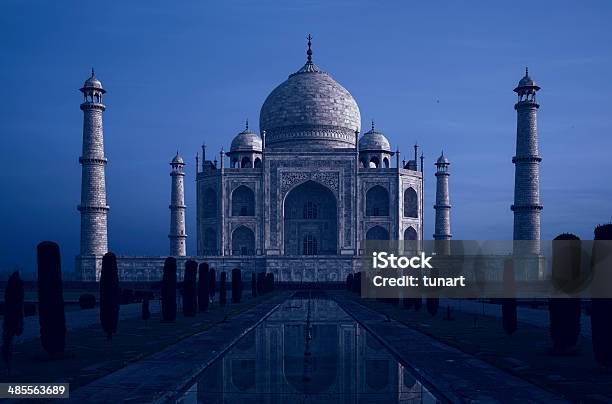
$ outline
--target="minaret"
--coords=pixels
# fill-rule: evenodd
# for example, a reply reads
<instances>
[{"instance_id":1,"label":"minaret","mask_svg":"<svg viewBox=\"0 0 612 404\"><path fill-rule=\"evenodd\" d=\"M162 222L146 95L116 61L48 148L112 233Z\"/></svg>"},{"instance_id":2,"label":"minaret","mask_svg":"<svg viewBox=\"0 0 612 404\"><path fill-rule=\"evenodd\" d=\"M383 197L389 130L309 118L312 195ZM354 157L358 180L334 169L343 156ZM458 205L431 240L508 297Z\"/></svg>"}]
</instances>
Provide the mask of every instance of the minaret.
<instances>
[{"instance_id":1,"label":"minaret","mask_svg":"<svg viewBox=\"0 0 612 404\"><path fill-rule=\"evenodd\" d=\"M536 101L536 92L540 89L529 75L527 68L525 75L514 90L518 95L518 100L514 107L517 112L517 129L516 154L512 160L515 165L515 179L514 202L510 209L514 212L514 223L513 240L540 240L540 215L543 207L540 203L539 192L539 165L541 161L538 149L537 124L537 112L539 105Z\"/></svg>"},{"instance_id":2,"label":"minaret","mask_svg":"<svg viewBox=\"0 0 612 404\"><path fill-rule=\"evenodd\" d=\"M186 250L185 214L184 189L184 168L185 164L183 160L179 155L178 150L176 155L171 162L171 203L169 207L171 212L170 221L170 231L169 235L170 243L170 247L169 256L186 256Z\"/></svg>"},{"instance_id":3,"label":"minaret","mask_svg":"<svg viewBox=\"0 0 612 404\"><path fill-rule=\"evenodd\" d=\"M449 197L449 176L448 167L450 164L448 160L442 153L435 164L436 168L436 172L435 175L437 180L436 187L436 203L434 207L436 213L435 218L435 232L433 235L434 240L450 240L452 236L450 229L450 211L451 207Z\"/></svg>"},{"instance_id":4,"label":"minaret","mask_svg":"<svg viewBox=\"0 0 612 404\"><path fill-rule=\"evenodd\" d=\"M78 209L81 213L80 257L91 255L102 256L108 251L107 232L107 216L109 208L106 197L105 176L105 168L107 161L104 155L103 130L102 117L106 107L102 102L102 97L106 92L92 70L92 74L80 90L84 96L84 101L79 107L84 112L82 154L79 161L82 166L81 202Z\"/></svg>"}]
</instances>

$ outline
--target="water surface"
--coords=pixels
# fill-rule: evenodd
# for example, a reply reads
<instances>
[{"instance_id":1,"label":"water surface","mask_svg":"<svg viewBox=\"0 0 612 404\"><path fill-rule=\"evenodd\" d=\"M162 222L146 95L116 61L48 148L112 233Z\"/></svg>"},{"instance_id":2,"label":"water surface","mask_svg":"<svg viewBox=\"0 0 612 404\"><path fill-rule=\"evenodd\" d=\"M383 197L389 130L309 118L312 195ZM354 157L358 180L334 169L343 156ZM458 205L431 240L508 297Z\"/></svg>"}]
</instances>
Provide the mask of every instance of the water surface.
<instances>
[{"instance_id":1,"label":"water surface","mask_svg":"<svg viewBox=\"0 0 612 404\"><path fill-rule=\"evenodd\" d=\"M437 403L436 397L418 381L409 370L396 360L386 348L333 301L318 293L300 292L282 304L264 321L240 340L227 352L207 368L176 402L183 403L280 403Z\"/></svg>"}]
</instances>

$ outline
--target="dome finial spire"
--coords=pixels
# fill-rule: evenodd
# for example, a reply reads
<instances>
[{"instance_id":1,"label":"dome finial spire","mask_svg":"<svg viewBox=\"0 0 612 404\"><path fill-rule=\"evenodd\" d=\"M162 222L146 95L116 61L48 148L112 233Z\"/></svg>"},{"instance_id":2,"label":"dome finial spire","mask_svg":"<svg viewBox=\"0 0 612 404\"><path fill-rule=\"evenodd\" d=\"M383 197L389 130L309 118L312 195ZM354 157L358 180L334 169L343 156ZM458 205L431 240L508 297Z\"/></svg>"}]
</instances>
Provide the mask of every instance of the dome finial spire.
<instances>
[{"instance_id":1,"label":"dome finial spire","mask_svg":"<svg viewBox=\"0 0 612 404\"><path fill-rule=\"evenodd\" d=\"M528 66L526 66L525 71L525 76L528 76Z\"/></svg>"},{"instance_id":2,"label":"dome finial spire","mask_svg":"<svg viewBox=\"0 0 612 404\"><path fill-rule=\"evenodd\" d=\"M371 123L371 127L372 131L374 131L375 125L374 126L374 121L372 118Z\"/></svg>"},{"instance_id":3,"label":"dome finial spire","mask_svg":"<svg viewBox=\"0 0 612 404\"><path fill-rule=\"evenodd\" d=\"M95 72L93 67L92 66L91 73L92 71L91 77L95 77Z\"/></svg>"},{"instance_id":4,"label":"dome finial spire","mask_svg":"<svg viewBox=\"0 0 612 404\"><path fill-rule=\"evenodd\" d=\"M246 129L248 132L249 126L248 117L246 120Z\"/></svg>"},{"instance_id":5,"label":"dome finial spire","mask_svg":"<svg viewBox=\"0 0 612 404\"><path fill-rule=\"evenodd\" d=\"M309 64L313 63L312 62L312 53L313 53L311 48L312 42L311 44L312 37L310 33L307 38L308 39L307 62Z\"/></svg>"}]
</instances>

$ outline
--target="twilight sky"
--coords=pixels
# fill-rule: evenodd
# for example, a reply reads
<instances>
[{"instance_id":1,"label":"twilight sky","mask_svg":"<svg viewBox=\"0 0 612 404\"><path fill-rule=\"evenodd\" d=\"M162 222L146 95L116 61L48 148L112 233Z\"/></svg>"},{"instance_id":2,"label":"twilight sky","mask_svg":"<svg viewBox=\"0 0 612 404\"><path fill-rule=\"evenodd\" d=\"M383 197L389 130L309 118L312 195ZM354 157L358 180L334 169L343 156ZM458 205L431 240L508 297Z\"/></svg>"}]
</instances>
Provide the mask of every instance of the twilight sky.
<instances>
[{"instance_id":1,"label":"twilight sky","mask_svg":"<svg viewBox=\"0 0 612 404\"><path fill-rule=\"evenodd\" d=\"M612 3L608 1L481 1L425 2L345 0L277 1L151 1L109 2L4 0L0 6L0 190L0 270L34 270L36 243L49 239L61 243L64 270L72 270L79 243L80 156L82 136L81 86L93 65L106 90L105 130L110 249L121 255L165 255L168 249L170 179L168 163L178 148L188 163L186 182L188 253L195 254L195 209L194 156L204 140L209 146L209 153L216 153L243 129L246 117L257 130L260 106L271 90L305 63L306 35L312 32L314 61L351 92L360 106L364 128L371 120L406 157L416 139L423 146L426 159L426 239L433 233L434 163L442 148L451 161L452 230L455 239L508 239L512 237L513 164L516 127L513 90L527 65L540 90L539 134L541 156L542 239L550 239L565 230L591 240L595 224L611 221L612 79Z\"/></svg>"}]
</instances>

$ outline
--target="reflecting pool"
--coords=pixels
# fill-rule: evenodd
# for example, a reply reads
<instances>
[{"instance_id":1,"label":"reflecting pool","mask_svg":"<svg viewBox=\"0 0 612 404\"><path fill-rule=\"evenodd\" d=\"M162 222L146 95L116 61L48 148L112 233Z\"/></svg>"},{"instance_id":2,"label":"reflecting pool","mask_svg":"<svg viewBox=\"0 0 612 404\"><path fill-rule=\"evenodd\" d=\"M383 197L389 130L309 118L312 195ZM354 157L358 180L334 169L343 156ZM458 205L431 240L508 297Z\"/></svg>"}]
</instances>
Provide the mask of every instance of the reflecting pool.
<instances>
[{"instance_id":1,"label":"reflecting pool","mask_svg":"<svg viewBox=\"0 0 612 404\"><path fill-rule=\"evenodd\" d=\"M180 403L370 403L437 403L435 396L417 381L411 372L395 359L377 339L363 328L334 302L315 292L300 292L282 304L258 326L250 332L202 373L194 384L176 400Z\"/></svg>"}]
</instances>

